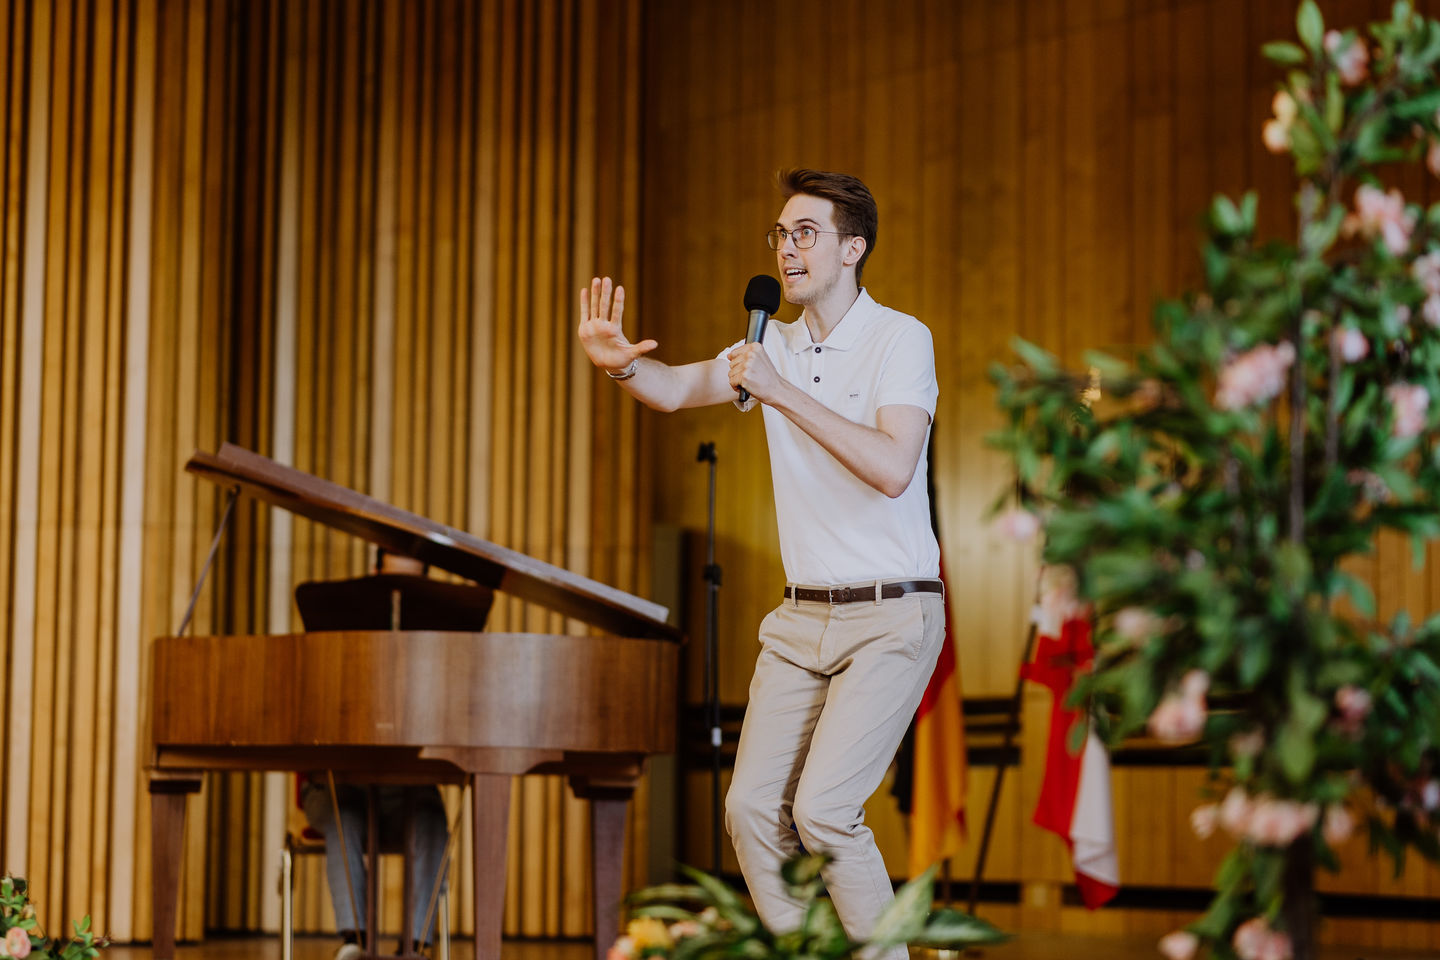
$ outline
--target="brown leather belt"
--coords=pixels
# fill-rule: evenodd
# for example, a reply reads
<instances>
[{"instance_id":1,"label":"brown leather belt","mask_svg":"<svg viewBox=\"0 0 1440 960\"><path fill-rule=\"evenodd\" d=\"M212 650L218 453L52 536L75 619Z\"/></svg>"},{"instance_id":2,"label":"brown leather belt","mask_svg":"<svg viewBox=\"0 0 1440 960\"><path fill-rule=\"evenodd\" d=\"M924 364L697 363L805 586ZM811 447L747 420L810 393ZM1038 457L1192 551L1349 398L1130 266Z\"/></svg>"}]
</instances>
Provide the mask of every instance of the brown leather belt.
<instances>
[{"instance_id":1,"label":"brown leather belt","mask_svg":"<svg viewBox=\"0 0 1440 960\"><path fill-rule=\"evenodd\" d=\"M833 604L857 602L876 602L875 585L869 584L862 586L853 586L825 588L785 587L784 598L812 602L827 602ZM925 593L944 594L944 584L940 579L926 580L894 581L881 584L881 599L894 599L913 593Z\"/></svg>"}]
</instances>

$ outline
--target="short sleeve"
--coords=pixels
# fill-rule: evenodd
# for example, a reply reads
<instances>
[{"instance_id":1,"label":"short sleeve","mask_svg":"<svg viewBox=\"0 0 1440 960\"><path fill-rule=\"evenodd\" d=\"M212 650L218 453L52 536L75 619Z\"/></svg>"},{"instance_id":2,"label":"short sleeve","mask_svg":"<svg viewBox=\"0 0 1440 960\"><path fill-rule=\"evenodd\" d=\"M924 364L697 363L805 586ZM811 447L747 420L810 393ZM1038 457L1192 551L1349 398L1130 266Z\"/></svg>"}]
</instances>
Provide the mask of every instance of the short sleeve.
<instances>
[{"instance_id":1,"label":"short sleeve","mask_svg":"<svg viewBox=\"0 0 1440 960\"><path fill-rule=\"evenodd\" d=\"M742 412L747 412L755 407L759 403L754 397L750 397L743 403L739 400L737 395L736 399L732 401L735 407ZM742 339L721 350L716 356L716 359L728 359L730 351L744 344L746 340Z\"/></svg>"},{"instance_id":2,"label":"short sleeve","mask_svg":"<svg viewBox=\"0 0 1440 960\"><path fill-rule=\"evenodd\" d=\"M900 404L924 408L933 421L938 395L932 337L929 330L921 323L916 321L906 326L895 338L882 367L876 399L876 408Z\"/></svg>"}]
</instances>

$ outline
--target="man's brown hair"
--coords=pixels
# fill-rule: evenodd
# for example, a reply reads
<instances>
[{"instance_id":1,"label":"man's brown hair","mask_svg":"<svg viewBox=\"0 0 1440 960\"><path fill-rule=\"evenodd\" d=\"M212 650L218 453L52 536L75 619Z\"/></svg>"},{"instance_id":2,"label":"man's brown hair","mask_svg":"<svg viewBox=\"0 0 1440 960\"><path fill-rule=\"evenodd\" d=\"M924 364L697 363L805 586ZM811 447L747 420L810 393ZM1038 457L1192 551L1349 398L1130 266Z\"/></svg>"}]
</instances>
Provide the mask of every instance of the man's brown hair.
<instances>
[{"instance_id":1,"label":"man's brown hair","mask_svg":"<svg viewBox=\"0 0 1440 960\"><path fill-rule=\"evenodd\" d=\"M872 194L862 181L852 175L800 168L779 170L775 178L786 201L798 193L831 201L834 207L836 230L848 235L862 237L865 241L865 249L856 265L856 280L858 285L866 261L874 248L878 226L878 210Z\"/></svg>"}]
</instances>

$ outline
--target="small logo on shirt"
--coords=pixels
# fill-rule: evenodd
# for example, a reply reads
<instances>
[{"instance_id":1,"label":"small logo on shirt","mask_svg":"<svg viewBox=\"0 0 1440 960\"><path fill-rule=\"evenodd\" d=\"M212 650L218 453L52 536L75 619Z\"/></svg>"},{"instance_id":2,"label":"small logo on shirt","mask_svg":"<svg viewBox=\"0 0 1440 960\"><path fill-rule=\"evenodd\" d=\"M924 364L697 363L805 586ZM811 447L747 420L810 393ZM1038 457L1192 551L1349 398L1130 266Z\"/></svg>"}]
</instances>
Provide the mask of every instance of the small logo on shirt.
<instances>
[{"instance_id":1,"label":"small logo on shirt","mask_svg":"<svg viewBox=\"0 0 1440 960\"><path fill-rule=\"evenodd\" d=\"M859 399L861 393L857 392L852 392L848 394L848 399L853 400Z\"/></svg>"}]
</instances>

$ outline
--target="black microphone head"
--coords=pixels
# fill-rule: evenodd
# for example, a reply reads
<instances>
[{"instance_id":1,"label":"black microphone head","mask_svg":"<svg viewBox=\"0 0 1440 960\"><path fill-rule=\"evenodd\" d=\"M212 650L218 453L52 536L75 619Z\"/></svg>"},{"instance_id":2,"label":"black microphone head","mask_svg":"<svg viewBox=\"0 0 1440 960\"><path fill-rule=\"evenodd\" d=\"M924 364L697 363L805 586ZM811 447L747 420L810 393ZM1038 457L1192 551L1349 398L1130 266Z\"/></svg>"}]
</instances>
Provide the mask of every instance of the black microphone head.
<instances>
[{"instance_id":1,"label":"black microphone head","mask_svg":"<svg viewBox=\"0 0 1440 960\"><path fill-rule=\"evenodd\" d=\"M781 299L781 287L779 281L770 275L755 275L749 282L745 291L744 306L747 311L761 310L772 315L778 311Z\"/></svg>"}]
</instances>

